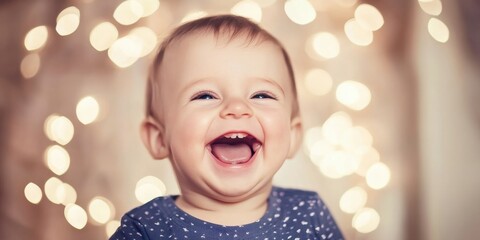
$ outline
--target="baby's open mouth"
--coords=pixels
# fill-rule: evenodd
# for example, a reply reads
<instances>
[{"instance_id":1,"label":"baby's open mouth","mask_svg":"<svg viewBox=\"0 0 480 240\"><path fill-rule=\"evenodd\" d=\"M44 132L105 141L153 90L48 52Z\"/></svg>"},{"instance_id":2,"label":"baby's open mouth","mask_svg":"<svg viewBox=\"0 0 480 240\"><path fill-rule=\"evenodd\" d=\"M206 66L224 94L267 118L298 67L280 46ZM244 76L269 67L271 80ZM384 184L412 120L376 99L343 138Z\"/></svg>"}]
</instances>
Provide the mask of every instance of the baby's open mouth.
<instances>
[{"instance_id":1,"label":"baby's open mouth","mask_svg":"<svg viewBox=\"0 0 480 240\"><path fill-rule=\"evenodd\" d=\"M221 136L212 141L209 145L209 148L212 154L219 160L224 163L231 164L240 164L248 162L259 148L262 146L261 142L259 141L253 136L246 133L228 133Z\"/></svg>"}]
</instances>

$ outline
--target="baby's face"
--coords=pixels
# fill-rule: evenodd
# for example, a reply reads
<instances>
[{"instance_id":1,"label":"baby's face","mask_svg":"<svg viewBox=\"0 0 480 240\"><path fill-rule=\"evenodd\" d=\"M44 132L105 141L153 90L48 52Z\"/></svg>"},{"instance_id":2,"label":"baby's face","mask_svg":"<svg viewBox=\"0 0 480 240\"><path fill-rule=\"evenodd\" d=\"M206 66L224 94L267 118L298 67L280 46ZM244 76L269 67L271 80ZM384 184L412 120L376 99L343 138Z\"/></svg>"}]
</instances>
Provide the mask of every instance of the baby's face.
<instances>
[{"instance_id":1,"label":"baby's face","mask_svg":"<svg viewBox=\"0 0 480 240\"><path fill-rule=\"evenodd\" d=\"M272 177L286 159L294 154L296 143L300 137L300 121L298 117L292 117L293 95L292 85L285 62L279 47L268 41L258 44L247 45L244 39L238 39L227 42L221 37L217 39L210 34L193 34L168 47L161 68L159 88L163 109L161 113L165 130L164 143L168 146L173 167L176 173L182 191L194 191L214 198L243 197L270 186Z\"/></svg>"}]
</instances>

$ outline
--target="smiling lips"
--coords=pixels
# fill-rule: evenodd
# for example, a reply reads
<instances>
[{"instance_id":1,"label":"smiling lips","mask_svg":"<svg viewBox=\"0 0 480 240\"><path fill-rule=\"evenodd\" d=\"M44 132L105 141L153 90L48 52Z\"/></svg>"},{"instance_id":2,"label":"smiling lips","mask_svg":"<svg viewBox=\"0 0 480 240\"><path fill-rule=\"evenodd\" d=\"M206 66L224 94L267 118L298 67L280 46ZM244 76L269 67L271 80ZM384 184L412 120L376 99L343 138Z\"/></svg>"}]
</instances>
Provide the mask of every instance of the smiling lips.
<instances>
[{"instance_id":1,"label":"smiling lips","mask_svg":"<svg viewBox=\"0 0 480 240\"><path fill-rule=\"evenodd\" d=\"M236 165L241 164L247 163L261 146L262 144L254 137L246 133L228 133L217 138L210 143L210 148L213 155L220 161L226 164Z\"/></svg>"}]
</instances>

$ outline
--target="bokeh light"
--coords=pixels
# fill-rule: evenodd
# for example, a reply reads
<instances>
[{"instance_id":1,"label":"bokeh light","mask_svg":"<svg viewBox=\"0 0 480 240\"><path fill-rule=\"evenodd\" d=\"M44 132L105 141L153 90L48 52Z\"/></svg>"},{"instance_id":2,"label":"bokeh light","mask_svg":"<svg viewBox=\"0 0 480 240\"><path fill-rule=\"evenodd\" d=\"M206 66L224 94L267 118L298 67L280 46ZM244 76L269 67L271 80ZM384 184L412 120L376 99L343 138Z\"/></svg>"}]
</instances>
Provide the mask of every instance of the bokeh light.
<instances>
[{"instance_id":1,"label":"bokeh light","mask_svg":"<svg viewBox=\"0 0 480 240\"><path fill-rule=\"evenodd\" d=\"M45 160L48 167L51 171L57 175L63 175L69 169L70 163L70 157L67 151L62 147L58 145L55 145L48 147L45 152Z\"/></svg>"},{"instance_id":2,"label":"bokeh light","mask_svg":"<svg viewBox=\"0 0 480 240\"><path fill-rule=\"evenodd\" d=\"M330 178L337 179L354 173L358 165L358 157L348 152L342 151L334 151L327 154L319 163L320 171L326 176Z\"/></svg>"},{"instance_id":3,"label":"bokeh light","mask_svg":"<svg viewBox=\"0 0 480 240\"><path fill-rule=\"evenodd\" d=\"M57 190L57 196L60 196L59 201L60 199L60 203L66 206L66 205L71 204L76 202L77 198L77 193L74 187L67 183L63 183Z\"/></svg>"},{"instance_id":4,"label":"bokeh light","mask_svg":"<svg viewBox=\"0 0 480 240\"><path fill-rule=\"evenodd\" d=\"M305 79L305 85L307 90L314 95L319 96L325 95L325 94L329 93L332 88L333 82L331 75L326 71L322 69L312 69L307 72Z\"/></svg>"},{"instance_id":5,"label":"bokeh light","mask_svg":"<svg viewBox=\"0 0 480 240\"><path fill-rule=\"evenodd\" d=\"M310 148L309 154L308 154L312 162L318 166L320 166L320 165L326 156L331 154L335 151L336 147L324 139L320 139L320 140L315 141ZM321 137L321 132L320 135Z\"/></svg>"},{"instance_id":6,"label":"bokeh light","mask_svg":"<svg viewBox=\"0 0 480 240\"><path fill-rule=\"evenodd\" d=\"M431 36L437 41L443 43L447 42L449 38L449 30L447 26L440 20L436 18L431 18L428 23L428 31Z\"/></svg>"},{"instance_id":7,"label":"bokeh light","mask_svg":"<svg viewBox=\"0 0 480 240\"><path fill-rule=\"evenodd\" d=\"M20 67L21 73L24 78L31 78L35 76L38 72L40 68L41 62L40 56L36 53L31 53L24 57L22 61L21 62Z\"/></svg>"},{"instance_id":8,"label":"bokeh light","mask_svg":"<svg viewBox=\"0 0 480 240\"><path fill-rule=\"evenodd\" d=\"M48 37L48 31L47 27L42 25L34 28L29 31L26 35L24 41L25 48L29 51L31 51L39 49L43 47L47 41Z\"/></svg>"},{"instance_id":9,"label":"bokeh light","mask_svg":"<svg viewBox=\"0 0 480 240\"><path fill-rule=\"evenodd\" d=\"M95 196L90 202L88 207L88 211L92 219L97 223L101 224L105 224L111 220L112 220L115 215L115 210L113 205L109 200L104 197L99 196Z\"/></svg>"},{"instance_id":10,"label":"bokeh light","mask_svg":"<svg viewBox=\"0 0 480 240\"><path fill-rule=\"evenodd\" d=\"M64 215L68 223L72 226L77 229L82 229L86 226L87 222L87 214L85 210L81 207L79 205L73 204L69 204L65 207L64 211Z\"/></svg>"},{"instance_id":11,"label":"bokeh light","mask_svg":"<svg viewBox=\"0 0 480 240\"><path fill-rule=\"evenodd\" d=\"M141 4L136 0L125 0L118 5L114 12L113 16L115 20L119 23L123 25L130 25L136 23L144 14L144 10L142 4Z\"/></svg>"},{"instance_id":12,"label":"bokeh light","mask_svg":"<svg viewBox=\"0 0 480 240\"><path fill-rule=\"evenodd\" d=\"M348 190L341 196L340 201L340 209L346 213L352 214L356 212L360 209L364 207L367 201L368 195L366 191L362 188L357 186L352 188Z\"/></svg>"},{"instance_id":13,"label":"bokeh light","mask_svg":"<svg viewBox=\"0 0 480 240\"><path fill-rule=\"evenodd\" d=\"M208 13L204 11L198 10L194 11L192 11L188 13L184 16L180 22L180 23L184 23L188 22L204 17L208 15Z\"/></svg>"},{"instance_id":14,"label":"bokeh light","mask_svg":"<svg viewBox=\"0 0 480 240\"><path fill-rule=\"evenodd\" d=\"M141 5L143 10L143 15L142 13L141 17L146 17L151 15L157 11L159 9L160 5L160 1L158 0L134 0L137 2Z\"/></svg>"},{"instance_id":15,"label":"bokeh light","mask_svg":"<svg viewBox=\"0 0 480 240\"><path fill-rule=\"evenodd\" d=\"M141 51L140 52L139 57L142 57L147 55L151 53L155 48L158 42L157 35L153 30L147 27L138 27L136 28L135 28L129 32L129 37L130 37L141 47Z\"/></svg>"},{"instance_id":16,"label":"bokeh light","mask_svg":"<svg viewBox=\"0 0 480 240\"><path fill-rule=\"evenodd\" d=\"M99 115L100 107L97 101L94 97L90 96L87 96L83 98L77 103L76 110L76 114L78 119L82 124L87 125L95 121Z\"/></svg>"},{"instance_id":17,"label":"bokeh light","mask_svg":"<svg viewBox=\"0 0 480 240\"><path fill-rule=\"evenodd\" d=\"M262 9L260 5L256 2L252 0L242 0L233 6L231 10L231 13L237 15L245 17L250 19L258 23L261 22L262 18Z\"/></svg>"},{"instance_id":18,"label":"bokeh light","mask_svg":"<svg viewBox=\"0 0 480 240\"><path fill-rule=\"evenodd\" d=\"M359 232L364 233L368 233L374 231L378 226L380 222L380 217L376 210L371 208L363 208L356 212L352 220L352 226Z\"/></svg>"},{"instance_id":19,"label":"bokeh light","mask_svg":"<svg viewBox=\"0 0 480 240\"><path fill-rule=\"evenodd\" d=\"M369 168L374 164L380 161L380 155L376 149L372 147L370 147L365 153L361 155L361 157L359 165L356 171L356 175L357 174L364 177L366 174Z\"/></svg>"},{"instance_id":20,"label":"bokeh light","mask_svg":"<svg viewBox=\"0 0 480 240\"><path fill-rule=\"evenodd\" d=\"M369 4L360 4L356 9L354 13L355 19L358 24L363 28L371 31L375 31L379 29L383 26L384 22L383 16L377 8Z\"/></svg>"},{"instance_id":21,"label":"bokeh light","mask_svg":"<svg viewBox=\"0 0 480 240\"><path fill-rule=\"evenodd\" d=\"M157 177L151 176L145 176L138 181L136 185L135 191L135 195L138 201L142 202L140 203L145 203L157 197L162 196L166 193L166 187L164 183L159 179Z\"/></svg>"},{"instance_id":22,"label":"bokeh light","mask_svg":"<svg viewBox=\"0 0 480 240\"><path fill-rule=\"evenodd\" d=\"M373 41L373 33L372 31L361 26L356 20L356 19L352 18L345 23L344 28L345 33L348 39L353 43L359 46L365 46L370 45Z\"/></svg>"},{"instance_id":23,"label":"bokeh light","mask_svg":"<svg viewBox=\"0 0 480 240\"><path fill-rule=\"evenodd\" d=\"M345 8L352 7L356 4L358 0L333 0L333 2L335 2L338 6L345 7Z\"/></svg>"},{"instance_id":24,"label":"bokeh light","mask_svg":"<svg viewBox=\"0 0 480 240\"><path fill-rule=\"evenodd\" d=\"M284 9L286 14L290 20L297 24L302 25L304 25L310 23L315 20L316 16L316 12L314 8L311 3L307 0L287 0L284 5Z\"/></svg>"},{"instance_id":25,"label":"bokeh light","mask_svg":"<svg viewBox=\"0 0 480 240\"><path fill-rule=\"evenodd\" d=\"M367 86L361 83L356 81L349 80L343 82L337 86L336 95L337 100L341 103L350 108L357 111L362 110L370 104L371 98L371 93Z\"/></svg>"},{"instance_id":26,"label":"bokeh light","mask_svg":"<svg viewBox=\"0 0 480 240\"><path fill-rule=\"evenodd\" d=\"M363 149L367 149L371 147L373 143L373 137L369 131L366 128L358 126L357 126L350 128L346 129L346 130L341 137L341 139L340 143L343 148L348 150L352 152L360 152L362 148Z\"/></svg>"},{"instance_id":27,"label":"bokeh light","mask_svg":"<svg viewBox=\"0 0 480 240\"><path fill-rule=\"evenodd\" d=\"M50 140L55 141L61 145L65 145L69 143L73 137L74 133L74 128L72 122L68 118L63 116L51 115L46 119L44 127L45 132L47 136Z\"/></svg>"},{"instance_id":28,"label":"bokeh light","mask_svg":"<svg viewBox=\"0 0 480 240\"><path fill-rule=\"evenodd\" d=\"M338 39L332 34L328 32L321 32L312 36L309 40L309 41L312 46L315 53L319 56L324 59L330 59L334 58L338 56L340 51L340 45ZM308 52L309 54L310 50L307 46L307 54Z\"/></svg>"},{"instance_id":29,"label":"bokeh light","mask_svg":"<svg viewBox=\"0 0 480 240\"><path fill-rule=\"evenodd\" d=\"M143 48L138 38L134 37L128 35L124 37L117 39L108 50L108 55L112 62L121 68L125 68L130 66L136 62L141 56Z\"/></svg>"},{"instance_id":30,"label":"bokeh light","mask_svg":"<svg viewBox=\"0 0 480 240\"><path fill-rule=\"evenodd\" d=\"M323 139L322 130L322 128L320 127L314 127L310 128L305 131L304 140L303 142L306 148L306 152L309 153L311 149L311 148L314 144L314 143Z\"/></svg>"},{"instance_id":31,"label":"bokeh light","mask_svg":"<svg viewBox=\"0 0 480 240\"><path fill-rule=\"evenodd\" d=\"M55 177L50 177L46 182L44 186L44 191L46 196L48 200L55 204L61 204L62 202L65 198L65 192L63 188L63 182L59 179Z\"/></svg>"},{"instance_id":32,"label":"bokeh light","mask_svg":"<svg viewBox=\"0 0 480 240\"><path fill-rule=\"evenodd\" d=\"M26 198L30 203L37 204L41 201L43 195L41 189L37 184L31 182L27 184L24 189L24 193Z\"/></svg>"},{"instance_id":33,"label":"bokeh light","mask_svg":"<svg viewBox=\"0 0 480 240\"><path fill-rule=\"evenodd\" d=\"M383 188L389 183L391 176L390 169L385 164L381 162L377 162L370 166L366 173L366 179L368 186L372 188L377 190Z\"/></svg>"},{"instance_id":34,"label":"bokeh light","mask_svg":"<svg viewBox=\"0 0 480 240\"><path fill-rule=\"evenodd\" d=\"M419 1L419 4L422 10L426 13L433 16L437 16L441 14L442 10L442 2L439 0L430 0L428 1Z\"/></svg>"},{"instance_id":35,"label":"bokeh light","mask_svg":"<svg viewBox=\"0 0 480 240\"><path fill-rule=\"evenodd\" d=\"M263 8L268 7L272 5L277 1L275 0L255 0L255 2L256 2Z\"/></svg>"},{"instance_id":36,"label":"bokeh light","mask_svg":"<svg viewBox=\"0 0 480 240\"><path fill-rule=\"evenodd\" d=\"M57 18L56 29L56 30L59 35L64 36L69 35L76 31L79 25L80 21L80 13L79 9L73 6L71 6L61 11Z\"/></svg>"},{"instance_id":37,"label":"bokeh light","mask_svg":"<svg viewBox=\"0 0 480 240\"><path fill-rule=\"evenodd\" d=\"M347 113L343 112L336 112L329 117L324 123L322 129L322 133L325 139L332 144L336 145L340 145L342 140L342 136L352 127L352 119Z\"/></svg>"},{"instance_id":38,"label":"bokeh light","mask_svg":"<svg viewBox=\"0 0 480 240\"><path fill-rule=\"evenodd\" d=\"M92 30L90 34L90 44L98 51L103 51L108 49L118 38L118 31L117 29L112 23L108 22L102 22L95 26Z\"/></svg>"}]
</instances>

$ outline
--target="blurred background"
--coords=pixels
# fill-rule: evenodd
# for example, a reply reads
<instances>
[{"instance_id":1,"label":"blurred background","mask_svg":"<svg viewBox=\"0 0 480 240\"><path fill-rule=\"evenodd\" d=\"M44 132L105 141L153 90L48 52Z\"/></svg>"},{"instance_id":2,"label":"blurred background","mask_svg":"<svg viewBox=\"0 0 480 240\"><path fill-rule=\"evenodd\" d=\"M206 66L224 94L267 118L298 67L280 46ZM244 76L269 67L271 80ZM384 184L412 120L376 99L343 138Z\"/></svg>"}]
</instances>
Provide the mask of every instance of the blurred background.
<instances>
[{"instance_id":1,"label":"blurred background","mask_svg":"<svg viewBox=\"0 0 480 240\"><path fill-rule=\"evenodd\" d=\"M276 185L318 191L333 213L347 239L431 240L454 239L480 239L480 175L480 27L480 1L474 0L241 0L124 0L109 1L91 0L1 0L0 6L0 236L4 239L107 239L117 226L123 213L156 196L179 193L169 161L153 161L143 146L138 131L144 112L144 95L147 69L159 43L173 28L186 21L211 14L232 13L249 17L271 32L285 45L293 60L305 129L303 146L294 159L288 160L274 179Z\"/></svg>"}]
</instances>

